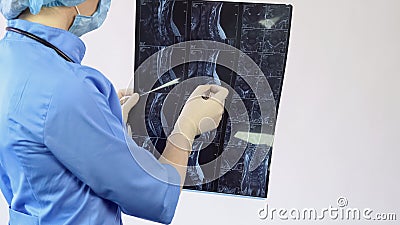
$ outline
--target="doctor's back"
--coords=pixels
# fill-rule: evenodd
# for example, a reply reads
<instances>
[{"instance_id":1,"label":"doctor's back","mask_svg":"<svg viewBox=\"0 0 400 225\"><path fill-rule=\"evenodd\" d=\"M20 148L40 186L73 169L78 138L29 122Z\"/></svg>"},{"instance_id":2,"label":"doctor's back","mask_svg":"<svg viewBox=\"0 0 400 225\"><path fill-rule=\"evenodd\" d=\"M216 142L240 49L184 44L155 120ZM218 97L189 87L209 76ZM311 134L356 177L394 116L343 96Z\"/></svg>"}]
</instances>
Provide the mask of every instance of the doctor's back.
<instances>
[{"instance_id":1,"label":"doctor's back","mask_svg":"<svg viewBox=\"0 0 400 225\"><path fill-rule=\"evenodd\" d=\"M118 206L95 196L89 186L85 185L62 164L46 145L46 122L50 122L47 114L55 93L68 95L72 92L81 92L82 84L82 79L93 80L92 87L102 88L106 95L111 95L112 89L105 86L110 85L100 73L95 73L90 69L66 62L51 49L43 46L28 38L11 33L7 33L6 37L0 41L0 188L10 207L10 217L25 218L20 224L38 224L39 218L43 224L93 224L84 222L88 218L104 218L104 224L119 224ZM68 116L63 116L60 110L58 117L54 115L53 120L65 120L68 124L76 121L68 121ZM85 107L78 98L70 100L81 107ZM66 135L66 139L60 139L60 146L65 142L71 142ZM61 133L69 127L59 127ZM14 23L28 23L23 21L17 21ZM110 217L114 221L106 221ZM77 130L80 124L75 124Z\"/></svg>"}]
</instances>

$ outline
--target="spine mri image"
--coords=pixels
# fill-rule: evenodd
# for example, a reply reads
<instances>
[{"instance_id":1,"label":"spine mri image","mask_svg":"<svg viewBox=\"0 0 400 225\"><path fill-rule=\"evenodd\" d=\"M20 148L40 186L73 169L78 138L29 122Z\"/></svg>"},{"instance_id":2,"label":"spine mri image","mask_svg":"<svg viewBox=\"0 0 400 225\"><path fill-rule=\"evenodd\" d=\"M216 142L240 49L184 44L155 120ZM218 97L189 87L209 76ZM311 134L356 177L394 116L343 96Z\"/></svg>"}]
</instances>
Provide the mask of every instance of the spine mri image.
<instances>
[{"instance_id":1,"label":"spine mri image","mask_svg":"<svg viewBox=\"0 0 400 225\"><path fill-rule=\"evenodd\" d=\"M167 138L170 133L184 103L194 88L200 84L218 84L231 89L225 105L226 111L220 124L216 130L203 134L196 138L189 158L185 189L266 198L268 189L269 166L271 160L273 139L287 56L292 9L291 5L258 3L219 2L213 1L137 0L136 15L135 62L134 91L143 94L137 106L130 112L128 122L131 127L134 141L140 146L159 157L165 147ZM179 83L150 93L146 92L178 79Z\"/></svg>"}]
</instances>

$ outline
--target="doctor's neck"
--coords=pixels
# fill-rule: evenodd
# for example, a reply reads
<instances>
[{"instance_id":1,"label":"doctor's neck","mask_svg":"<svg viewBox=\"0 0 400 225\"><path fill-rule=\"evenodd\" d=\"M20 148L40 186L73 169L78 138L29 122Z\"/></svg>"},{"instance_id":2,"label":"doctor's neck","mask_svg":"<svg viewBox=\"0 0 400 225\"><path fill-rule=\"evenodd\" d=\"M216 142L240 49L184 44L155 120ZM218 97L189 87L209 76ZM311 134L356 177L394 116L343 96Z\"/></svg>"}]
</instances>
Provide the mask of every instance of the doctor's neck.
<instances>
[{"instance_id":1,"label":"doctor's neck","mask_svg":"<svg viewBox=\"0 0 400 225\"><path fill-rule=\"evenodd\" d=\"M70 29L69 28L72 24L74 19L77 14L76 8L72 7L53 7L49 8L47 7L43 7L40 12L39 14L35 15L30 13L29 9L26 10L17 18L37 23L44 25L61 29L66 30Z\"/></svg>"}]
</instances>

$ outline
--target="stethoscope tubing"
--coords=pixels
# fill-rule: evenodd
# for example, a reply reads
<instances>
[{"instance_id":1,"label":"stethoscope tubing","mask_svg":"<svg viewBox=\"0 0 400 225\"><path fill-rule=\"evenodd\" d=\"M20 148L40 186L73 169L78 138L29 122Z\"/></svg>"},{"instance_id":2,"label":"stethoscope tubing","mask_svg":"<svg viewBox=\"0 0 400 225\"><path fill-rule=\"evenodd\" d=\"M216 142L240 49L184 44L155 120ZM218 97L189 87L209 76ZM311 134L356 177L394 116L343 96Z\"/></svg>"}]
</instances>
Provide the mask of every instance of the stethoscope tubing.
<instances>
[{"instance_id":1,"label":"stethoscope tubing","mask_svg":"<svg viewBox=\"0 0 400 225\"><path fill-rule=\"evenodd\" d=\"M33 34L23 30L17 28L11 27L6 27L6 30L9 31L17 33L27 37L36 41L42 44L47 47L51 48L52 49L59 55L67 61L70 62L74 63L75 62L62 51L58 48L52 44L45 40Z\"/></svg>"}]
</instances>

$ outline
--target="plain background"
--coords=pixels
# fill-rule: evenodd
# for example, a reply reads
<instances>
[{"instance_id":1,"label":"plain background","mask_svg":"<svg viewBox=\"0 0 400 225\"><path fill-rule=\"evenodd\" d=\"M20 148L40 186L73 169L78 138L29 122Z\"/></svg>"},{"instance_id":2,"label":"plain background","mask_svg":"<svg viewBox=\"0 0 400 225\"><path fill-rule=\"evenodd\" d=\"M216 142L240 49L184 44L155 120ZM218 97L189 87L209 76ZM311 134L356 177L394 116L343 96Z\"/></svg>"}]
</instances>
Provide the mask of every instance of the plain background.
<instances>
[{"instance_id":1,"label":"plain background","mask_svg":"<svg viewBox=\"0 0 400 225\"><path fill-rule=\"evenodd\" d=\"M256 214L267 202L271 208L315 208L320 209L336 205L337 197L346 196L349 201L349 207L370 208L378 212L395 212L400 221L399 143L400 111L400 75L399 71L400 59L400 1L396 0L375 1L371 0L309 0L293 1L269 1L293 4L294 10L289 53L273 151L268 200L263 200L183 191L173 224L180 225L228 224L232 225L265 224L395 224L399 222L357 221L348 222L325 220L317 222L279 221L260 220ZM88 49L84 63L100 70L112 81L117 88L124 88L132 74L133 23L134 1L113 1L109 16L102 28L83 37ZM7 224L8 214L4 199L0 197L0 224ZM136 218L124 217L125 224L154 224ZM5 21L0 19L0 36L4 34Z\"/></svg>"}]
</instances>

